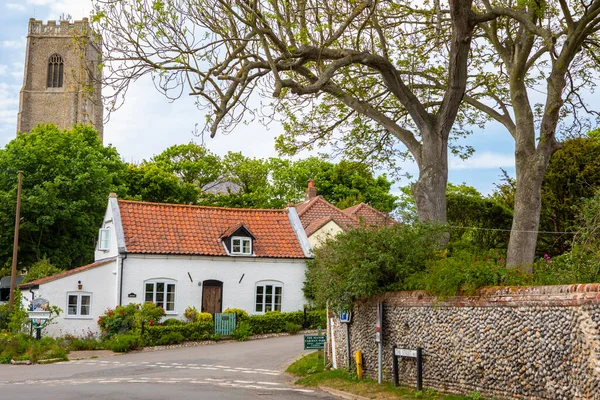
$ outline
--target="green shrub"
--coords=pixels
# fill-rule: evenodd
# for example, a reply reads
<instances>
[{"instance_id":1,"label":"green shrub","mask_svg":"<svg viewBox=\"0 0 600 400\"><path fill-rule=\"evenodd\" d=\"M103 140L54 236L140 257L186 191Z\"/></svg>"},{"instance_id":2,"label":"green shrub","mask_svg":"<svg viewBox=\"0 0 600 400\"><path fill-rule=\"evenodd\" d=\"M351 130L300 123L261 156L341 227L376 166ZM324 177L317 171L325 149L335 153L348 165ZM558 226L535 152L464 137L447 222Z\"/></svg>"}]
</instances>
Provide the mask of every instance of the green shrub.
<instances>
[{"instance_id":1,"label":"green shrub","mask_svg":"<svg viewBox=\"0 0 600 400\"><path fill-rule=\"evenodd\" d=\"M185 322L175 318L169 318L162 322L162 325L167 326L175 325L179 325L184 324L184 323Z\"/></svg>"},{"instance_id":2,"label":"green shrub","mask_svg":"<svg viewBox=\"0 0 600 400\"><path fill-rule=\"evenodd\" d=\"M232 338L238 341L244 341L248 340L248 337L253 333L249 324L248 321L243 321L238 324L236 328L232 333Z\"/></svg>"},{"instance_id":3,"label":"green shrub","mask_svg":"<svg viewBox=\"0 0 600 400\"><path fill-rule=\"evenodd\" d=\"M212 314L205 312L201 312L196 315L196 320L195 318L194 322L213 322L214 319Z\"/></svg>"},{"instance_id":4,"label":"green shrub","mask_svg":"<svg viewBox=\"0 0 600 400\"><path fill-rule=\"evenodd\" d=\"M133 334L118 334L113 337L109 340L108 345L112 351L117 352L126 352L138 349L138 348L142 347L142 341L139 335Z\"/></svg>"},{"instance_id":5,"label":"green shrub","mask_svg":"<svg viewBox=\"0 0 600 400\"><path fill-rule=\"evenodd\" d=\"M232 313L236 314L236 323L238 324L243 321L247 319L249 316L248 312L242 309L236 308L226 308L223 313Z\"/></svg>"},{"instance_id":6,"label":"green shrub","mask_svg":"<svg viewBox=\"0 0 600 400\"><path fill-rule=\"evenodd\" d=\"M293 335L297 334L300 331L301 327L302 326L291 322L286 322L284 328L285 331Z\"/></svg>"},{"instance_id":7,"label":"green shrub","mask_svg":"<svg viewBox=\"0 0 600 400\"><path fill-rule=\"evenodd\" d=\"M36 362L40 360L56 358L66 360L66 350L60 346L59 342L51 337L47 337L37 340L28 335L22 334L14 334L6 332L0 335L0 363L10 363L11 359L18 360L29 360Z\"/></svg>"},{"instance_id":8,"label":"green shrub","mask_svg":"<svg viewBox=\"0 0 600 400\"><path fill-rule=\"evenodd\" d=\"M184 341L184 336L179 332L173 332L173 331L167 333L163 335L154 343L152 344L157 345L167 345L178 344Z\"/></svg>"},{"instance_id":9,"label":"green shrub","mask_svg":"<svg viewBox=\"0 0 600 400\"><path fill-rule=\"evenodd\" d=\"M262 315L252 315L247 318L251 331L255 334L275 333L286 332L286 323L302 326L304 319L304 313L300 311L297 312L268 312ZM326 327L326 316L324 310L307 312L307 328L311 329L322 328Z\"/></svg>"},{"instance_id":10,"label":"green shrub","mask_svg":"<svg viewBox=\"0 0 600 400\"><path fill-rule=\"evenodd\" d=\"M191 306L187 306L184 312L184 316L188 322L194 322L196 319L196 315L199 313L196 307Z\"/></svg>"},{"instance_id":11,"label":"green shrub","mask_svg":"<svg viewBox=\"0 0 600 400\"><path fill-rule=\"evenodd\" d=\"M152 303L137 304L133 303L125 306L117 306L114 310L109 309L103 315L99 317L98 322L102 332L102 336L107 337L132 331L137 331L141 329L141 325L154 325L158 323L162 317L166 315L162 308Z\"/></svg>"},{"instance_id":12,"label":"green shrub","mask_svg":"<svg viewBox=\"0 0 600 400\"><path fill-rule=\"evenodd\" d=\"M507 268L490 259L481 260L473 257L467 253L462 253L454 256L434 261L426 271L416 273L407 278L405 288L411 290L424 290L432 295L444 298L459 295L475 295L480 288L487 286L498 286L532 284L531 277L518 270Z\"/></svg>"},{"instance_id":13,"label":"green shrub","mask_svg":"<svg viewBox=\"0 0 600 400\"><path fill-rule=\"evenodd\" d=\"M211 339L214 332L214 325L212 321L208 322L200 322L186 323L174 325L152 325L145 327L144 336L148 344L153 345L158 344L163 336L173 333L177 333L181 334L183 338L182 340L194 341Z\"/></svg>"}]
</instances>

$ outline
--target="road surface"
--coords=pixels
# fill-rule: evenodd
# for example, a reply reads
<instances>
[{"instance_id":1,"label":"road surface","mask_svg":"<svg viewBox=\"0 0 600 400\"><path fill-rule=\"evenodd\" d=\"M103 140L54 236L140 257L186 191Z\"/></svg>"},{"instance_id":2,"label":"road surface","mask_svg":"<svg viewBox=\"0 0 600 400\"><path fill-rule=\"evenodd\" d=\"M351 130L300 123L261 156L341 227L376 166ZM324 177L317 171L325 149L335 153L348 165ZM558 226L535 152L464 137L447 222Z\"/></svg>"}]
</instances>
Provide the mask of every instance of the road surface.
<instances>
[{"instance_id":1,"label":"road surface","mask_svg":"<svg viewBox=\"0 0 600 400\"><path fill-rule=\"evenodd\" d=\"M145 352L43 365L22 366L18 365L0 365L0 399L20 400L42 398L46 400L147 399L175 400L184 399L221 400L262 399L277 400L281 399L304 400L319 398L333 399L328 395L314 389L293 386L293 378L283 372L288 365L303 354L303 337L299 335L243 342L232 342L194 347L187 347L151 352Z\"/></svg>"}]
</instances>

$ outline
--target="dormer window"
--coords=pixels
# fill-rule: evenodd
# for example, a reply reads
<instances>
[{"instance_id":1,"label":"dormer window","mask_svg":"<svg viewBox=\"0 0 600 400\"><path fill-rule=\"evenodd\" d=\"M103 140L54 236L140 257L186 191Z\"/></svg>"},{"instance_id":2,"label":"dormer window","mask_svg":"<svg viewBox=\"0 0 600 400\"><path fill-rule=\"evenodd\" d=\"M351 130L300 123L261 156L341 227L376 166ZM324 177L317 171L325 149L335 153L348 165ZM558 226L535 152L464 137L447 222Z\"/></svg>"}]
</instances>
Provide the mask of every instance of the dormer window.
<instances>
[{"instance_id":1,"label":"dormer window","mask_svg":"<svg viewBox=\"0 0 600 400\"><path fill-rule=\"evenodd\" d=\"M231 226L221 234L221 240L229 255L244 256L252 256L254 252L254 242L256 239L250 229L242 223L239 223Z\"/></svg>"},{"instance_id":2,"label":"dormer window","mask_svg":"<svg viewBox=\"0 0 600 400\"><path fill-rule=\"evenodd\" d=\"M241 255L252 255L252 239L248 237L231 237L231 253Z\"/></svg>"},{"instance_id":3,"label":"dormer window","mask_svg":"<svg viewBox=\"0 0 600 400\"><path fill-rule=\"evenodd\" d=\"M108 228L103 228L99 230L98 250L105 251L109 250L110 248L110 229Z\"/></svg>"}]
</instances>

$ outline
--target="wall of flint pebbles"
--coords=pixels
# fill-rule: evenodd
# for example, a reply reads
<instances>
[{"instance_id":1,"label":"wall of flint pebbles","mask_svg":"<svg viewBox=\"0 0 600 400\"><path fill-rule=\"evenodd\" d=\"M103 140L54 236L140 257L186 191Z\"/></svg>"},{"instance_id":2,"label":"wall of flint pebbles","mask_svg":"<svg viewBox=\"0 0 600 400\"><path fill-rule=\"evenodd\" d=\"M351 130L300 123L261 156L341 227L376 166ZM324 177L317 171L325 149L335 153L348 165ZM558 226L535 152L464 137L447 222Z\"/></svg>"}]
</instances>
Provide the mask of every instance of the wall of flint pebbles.
<instances>
[{"instance_id":1,"label":"wall of flint pebbles","mask_svg":"<svg viewBox=\"0 0 600 400\"><path fill-rule=\"evenodd\" d=\"M368 302L356 305L350 327L350 337L352 360L355 351L362 351L365 374L376 380L377 374L377 346L375 342L376 302L384 302L383 332L384 380L392 380L392 345L407 348L422 347L424 356L424 387L465 394L476 390L486 397L525 399L587 399L600 400L600 284L562 286L485 288L475 297L458 297L439 301L422 292L387 293ZM332 328L335 335L337 367L346 366L346 328L334 318ZM416 374L415 361L411 359L401 359L399 366L400 382L414 387Z\"/></svg>"}]
</instances>

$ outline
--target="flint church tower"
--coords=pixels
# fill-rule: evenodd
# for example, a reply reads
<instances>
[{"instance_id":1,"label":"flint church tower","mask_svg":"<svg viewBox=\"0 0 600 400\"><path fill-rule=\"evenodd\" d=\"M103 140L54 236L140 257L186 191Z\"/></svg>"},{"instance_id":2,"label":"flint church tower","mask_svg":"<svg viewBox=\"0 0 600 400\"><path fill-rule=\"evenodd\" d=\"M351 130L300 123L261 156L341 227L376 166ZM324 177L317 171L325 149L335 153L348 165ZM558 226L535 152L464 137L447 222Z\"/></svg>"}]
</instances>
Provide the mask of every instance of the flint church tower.
<instances>
[{"instance_id":1,"label":"flint church tower","mask_svg":"<svg viewBox=\"0 0 600 400\"><path fill-rule=\"evenodd\" d=\"M54 123L61 129L70 129L74 124L85 123L93 125L98 132L101 139L103 134L103 112L101 94L101 64L102 60L101 37L92 31L87 18L73 23L66 21L48 21L46 25L41 21L31 18L29 22L25 63L24 83L20 95L20 102L17 126L17 132L28 132L39 123Z\"/></svg>"}]
</instances>

